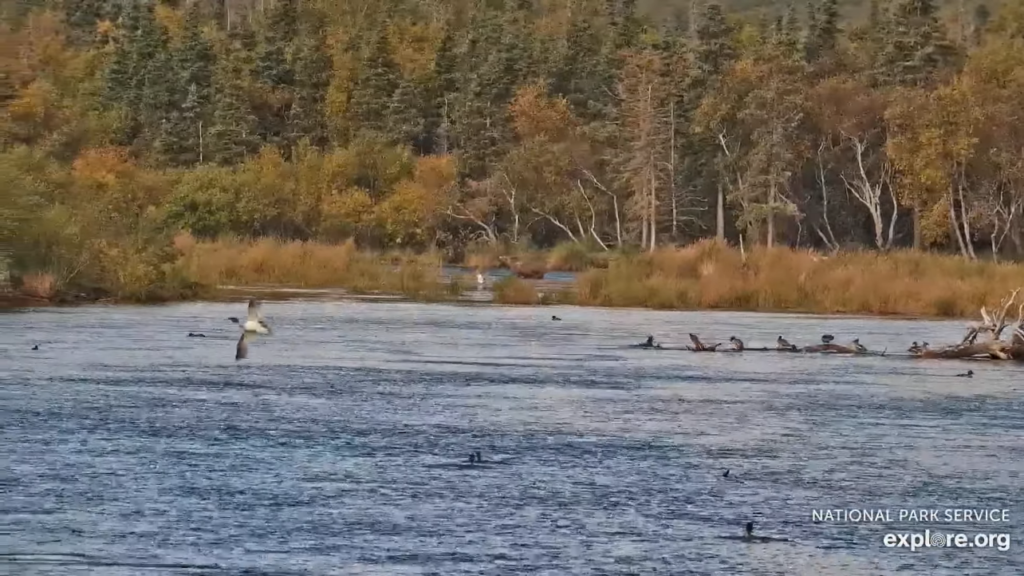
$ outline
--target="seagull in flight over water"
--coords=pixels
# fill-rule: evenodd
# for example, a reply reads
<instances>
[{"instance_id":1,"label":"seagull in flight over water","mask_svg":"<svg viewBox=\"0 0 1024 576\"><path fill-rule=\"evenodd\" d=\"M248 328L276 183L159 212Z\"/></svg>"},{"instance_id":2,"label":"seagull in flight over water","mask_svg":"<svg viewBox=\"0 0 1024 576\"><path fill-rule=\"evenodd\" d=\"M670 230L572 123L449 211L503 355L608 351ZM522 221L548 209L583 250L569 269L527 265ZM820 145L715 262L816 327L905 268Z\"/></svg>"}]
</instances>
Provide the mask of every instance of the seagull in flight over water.
<instances>
[{"instance_id":1,"label":"seagull in flight over water","mask_svg":"<svg viewBox=\"0 0 1024 576\"><path fill-rule=\"evenodd\" d=\"M243 332L248 332L266 335L271 334L270 328L263 318L261 312L261 304L258 300L250 299L248 305L248 314L245 322L243 323L236 317L229 317L228 319L242 328Z\"/></svg>"}]
</instances>

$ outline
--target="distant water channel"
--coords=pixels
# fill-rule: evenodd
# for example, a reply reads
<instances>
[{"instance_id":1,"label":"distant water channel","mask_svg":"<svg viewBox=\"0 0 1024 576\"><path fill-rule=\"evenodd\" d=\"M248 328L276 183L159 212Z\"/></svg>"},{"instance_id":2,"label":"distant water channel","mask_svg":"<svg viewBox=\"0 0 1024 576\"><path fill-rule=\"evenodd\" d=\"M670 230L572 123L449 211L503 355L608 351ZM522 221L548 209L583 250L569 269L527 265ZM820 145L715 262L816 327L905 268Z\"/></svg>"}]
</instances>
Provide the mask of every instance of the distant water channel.
<instances>
[{"instance_id":1,"label":"distant water channel","mask_svg":"<svg viewBox=\"0 0 1024 576\"><path fill-rule=\"evenodd\" d=\"M245 315L245 303L55 309L0 314L0 575L248 574L625 575L1018 575L1024 563L1024 376L1021 365L774 353L708 354L624 348L650 335L681 347L690 331L716 342L737 334L751 345L771 345L780 333L796 344L811 344L827 331L843 342L858 336L870 348L903 351L913 339L945 344L961 336L964 323L725 313L296 301L265 303L264 311L276 334L251 343L248 361L234 362L237 329L224 318ZM811 510L825 508L951 508L1009 508L1009 523L814 523ZM1010 549L885 548L884 533L925 531L1010 533ZM756 533L789 541L749 543L736 539L749 519ZM458 467L474 449L497 464ZM969 368L974 379L953 377Z\"/></svg>"}]
</instances>

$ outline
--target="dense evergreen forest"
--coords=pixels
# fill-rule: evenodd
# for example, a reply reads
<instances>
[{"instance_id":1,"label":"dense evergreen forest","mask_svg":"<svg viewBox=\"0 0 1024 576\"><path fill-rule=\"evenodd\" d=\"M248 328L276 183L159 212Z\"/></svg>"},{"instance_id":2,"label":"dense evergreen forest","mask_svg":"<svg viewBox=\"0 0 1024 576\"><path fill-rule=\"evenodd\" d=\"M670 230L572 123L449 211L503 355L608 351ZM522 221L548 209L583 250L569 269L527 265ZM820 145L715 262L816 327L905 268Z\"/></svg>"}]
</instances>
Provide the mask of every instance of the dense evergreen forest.
<instances>
[{"instance_id":1,"label":"dense evergreen forest","mask_svg":"<svg viewBox=\"0 0 1024 576\"><path fill-rule=\"evenodd\" d=\"M0 237L15 269L47 269L63 278L100 265L110 274L157 277L172 255L170 238L182 229L199 238L272 236L326 242L352 238L366 248L440 248L456 256L471 243L516 243L541 247L572 241L596 249L655 247L717 236L731 242L836 249L847 246L940 248L974 259L984 253L1016 258L1024 254L1024 3L920 0L818 0L786 6L777 18L707 2L671 2L672 9L644 10L633 0L200 0L189 1L38 0L0 3L5 22L0 30Z\"/></svg>"}]
</instances>

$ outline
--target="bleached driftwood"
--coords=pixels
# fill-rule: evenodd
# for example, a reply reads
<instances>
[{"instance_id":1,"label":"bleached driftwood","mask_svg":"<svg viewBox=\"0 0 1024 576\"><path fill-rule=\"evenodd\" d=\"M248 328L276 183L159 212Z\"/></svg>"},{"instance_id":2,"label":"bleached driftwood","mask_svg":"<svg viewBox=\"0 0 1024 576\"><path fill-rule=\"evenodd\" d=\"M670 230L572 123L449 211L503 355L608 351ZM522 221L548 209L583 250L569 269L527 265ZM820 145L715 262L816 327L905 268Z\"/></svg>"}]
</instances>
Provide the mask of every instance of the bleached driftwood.
<instances>
[{"instance_id":1,"label":"bleached driftwood","mask_svg":"<svg viewBox=\"0 0 1024 576\"><path fill-rule=\"evenodd\" d=\"M715 352L722 343L716 343L712 345L705 345L696 334L690 333L689 337L694 346L686 346L687 349L691 351L702 352Z\"/></svg>"},{"instance_id":2,"label":"bleached driftwood","mask_svg":"<svg viewBox=\"0 0 1024 576\"><path fill-rule=\"evenodd\" d=\"M1024 361L1024 302L1016 302L1021 289L1019 288L1001 300L995 315L990 314L986 307L981 308L981 322L972 323L960 344L934 350L928 349L918 350L914 355L921 358L934 359L952 359L985 358L997 360L1011 360ZM1015 303L1018 304L1016 321L1007 322L1007 315ZM1013 328L1009 342L1000 338L1007 328ZM987 339L979 342L980 336L988 335Z\"/></svg>"}]
</instances>

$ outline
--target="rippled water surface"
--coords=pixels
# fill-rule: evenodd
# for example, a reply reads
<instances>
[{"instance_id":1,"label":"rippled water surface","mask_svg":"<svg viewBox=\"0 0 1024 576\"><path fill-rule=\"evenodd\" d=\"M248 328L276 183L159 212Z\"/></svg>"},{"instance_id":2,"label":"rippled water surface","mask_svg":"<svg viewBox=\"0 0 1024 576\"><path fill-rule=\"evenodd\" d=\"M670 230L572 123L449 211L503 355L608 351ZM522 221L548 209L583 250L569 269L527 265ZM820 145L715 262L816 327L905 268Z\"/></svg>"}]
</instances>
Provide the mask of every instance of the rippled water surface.
<instances>
[{"instance_id":1,"label":"rippled water surface","mask_svg":"<svg viewBox=\"0 0 1024 576\"><path fill-rule=\"evenodd\" d=\"M962 334L964 324L728 313L684 313L564 308L517 308L341 302L273 302L263 308L276 333L251 343L249 360L234 362L237 328L224 318L245 313L244 304L56 309L0 314L0 574L439 574L775 574L780 575L1019 574L1024 561L1024 367L1001 364L775 353L711 354L624 348L651 333L668 344L684 345L689 331L720 342L735 333L752 345L771 345L780 333L796 344L811 344L825 331L844 341L857 336L872 349L904 350L911 339L950 343ZM1008 508L1009 523L815 523L814 508L947 508ZM925 530L1010 533L1010 550L885 548L884 533ZM755 520L757 533L789 541L749 543L735 539L746 520ZM472 449L499 463L458 468ZM971 380L952 377L969 368L977 374Z\"/></svg>"}]
</instances>

